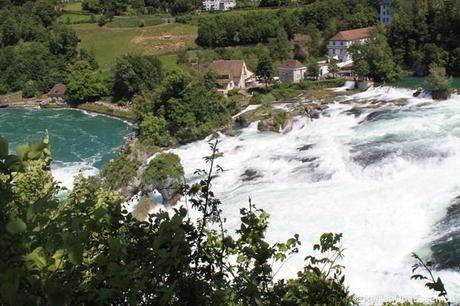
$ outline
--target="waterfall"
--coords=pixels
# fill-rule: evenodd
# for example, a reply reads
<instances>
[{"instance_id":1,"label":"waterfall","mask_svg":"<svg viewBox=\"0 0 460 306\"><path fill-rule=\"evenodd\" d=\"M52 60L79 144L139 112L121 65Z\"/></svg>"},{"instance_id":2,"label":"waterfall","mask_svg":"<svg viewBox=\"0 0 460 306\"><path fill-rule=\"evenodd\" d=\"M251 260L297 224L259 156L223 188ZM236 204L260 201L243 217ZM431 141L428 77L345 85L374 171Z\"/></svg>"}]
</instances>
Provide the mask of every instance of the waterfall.
<instances>
[{"instance_id":1,"label":"waterfall","mask_svg":"<svg viewBox=\"0 0 460 306\"><path fill-rule=\"evenodd\" d=\"M342 232L344 237L346 283L364 304L377 303L387 300L435 297L422 282L411 280L411 251L429 257L433 243L445 235L455 233L452 227L460 227L460 211L449 209L460 191L460 96L453 96L449 101L435 102L428 97L414 98L410 90L380 87L342 99L346 102L331 104L319 119L298 118L291 132L284 134L258 132L255 122L233 137L221 135L219 149L224 155L216 161L224 170L214 181L214 190L223 203L223 212L231 229L236 229L239 223L239 209L246 205L249 195L255 204L271 214L268 237L271 242L284 241L295 233L299 233L302 243L301 252L287 263L277 276L288 278L303 266L303 258L312 252L312 247L323 232ZM172 150L180 156L189 180L197 179L193 176L195 169L204 167L203 157L209 153L209 147L206 139ZM446 269L434 272L442 278L452 301L460 301L460 273ZM404 99L404 107L386 103L376 108L361 107L368 102L378 103ZM446 255L460 261L460 248ZM455 213L455 221L444 222L449 213Z\"/></svg>"}]
</instances>

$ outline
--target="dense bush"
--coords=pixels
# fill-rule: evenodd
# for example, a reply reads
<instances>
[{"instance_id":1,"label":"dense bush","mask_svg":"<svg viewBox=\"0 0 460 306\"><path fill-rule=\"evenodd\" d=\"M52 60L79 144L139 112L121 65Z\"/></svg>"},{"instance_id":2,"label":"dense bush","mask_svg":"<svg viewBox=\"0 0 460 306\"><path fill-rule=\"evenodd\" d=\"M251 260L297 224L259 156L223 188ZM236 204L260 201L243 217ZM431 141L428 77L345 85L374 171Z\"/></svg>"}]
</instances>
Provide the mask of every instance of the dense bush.
<instances>
[{"instance_id":1,"label":"dense bush","mask_svg":"<svg viewBox=\"0 0 460 306\"><path fill-rule=\"evenodd\" d=\"M179 185L182 182L184 174L184 170L181 164L180 159L176 154L172 153L160 153L153 158L150 162L142 177L142 182L144 185L149 184L152 182L161 182L166 180L169 178L173 179ZM179 188L177 184L176 189Z\"/></svg>"},{"instance_id":2,"label":"dense bush","mask_svg":"<svg viewBox=\"0 0 460 306\"><path fill-rule=\"evenodd\" d=\"M303 81L297 84L292 85L303 90L308 90L326 88L330 88L341 87L345 85L346 80L344 79L333 79L329 80L311 81Z\"/></svg>"},{"instance_id":3,"label":"dense bush","mask_svg":"<svg viewBox=\"0 0 460 306\"><path fill-rule=\"evenodd\" d=\"M216 86L216 83L202 78L197 79L193 81L189 75L182 71L173 71L151 92L145 92L134 100L134 105L140 121L140 134L143 141L148 141L149 134L153 135L157 145L164 145L167 141L156 136L163 136L168 134L180 142L186 142L206 136L215 129L222 126L230 120L230 112L235 112L236 108L232 100L228 100L212 86ZM156 132L164 128L164 121L166 124L166 132L161 135Z\"/></svg>"},{"instance_id":4,"label":"dense bush","mask_svg":"<svg viewBox=\"0 0 460 306\"><path fill-rule=\"evenodd\" d=\"M123 100L121 99L131 100L135 94L139 94L142 90L151 90L155 88L163 78L163 72L161 63L157 58L152 56L132 55L129 54L118 58L114 68L114 80L112 93L115 100Z\"/></svg>"},{"instance_id":5,"label":"dense bush","mask_svg":"<svg viewBox=\"0 0 460 306\"><path fill-rule=\"evenodd\" d=\"M253 44L261 42L268 42L268 39L276 37L278 29L284 24L283 18L295 18L290 14L286 14L279 16L274 12L251 12L236 14L223 14L201 19L199 25L197 43L202 46L209 47L221 47L244 44ZM289 21L295 23L294 19Z\"/></svg>"},{"instance_id":6,"label":"dense bush","mask_svg":"<svg viewBox=\"0 0 460 306\"><path fill-rule=\"evenodd\" d=\"M140 161L132 155L132 146L127 146L121 148L116 158L105 165L102 171L101 175L104 179L104 181L109 188L116 190L121 188L127 185L134 179L138 170L141 165Z\"/></svg>"},{"instance_id":7,"label":"dense bush","mask_svg":"<svg viewBox=\"0 0 460 306\"><path fill-rule=\"evenodd\" d=\"M89 62L85 61L78 61L70 67L68 76L67 77L67 88L66 95L69 102L77 104L83 102L94 101L108 93L101 75L97 72L94 71Z\"/></svg>"},{"instance_id":8,"label":"dense bush","mask_svg":"<svg viewBox=\"0 0 460 306\"><path fill-rule=\"evenodd\" d=\"M0 5L0 72L0 93L5 93L25 89L27 96L38 95L48 91L55 83L64 83L66 76L68 65L76 61L78 57L77 47L78 43L78 38L73 30L62 26L53 25L58 14L52 1L41 0L34 2L29 1L23 2L13 2L19 5L10 5L8 1L3 1Z\"/></svg>"},{"instance_id":9,"label":"dense bush","mask_svg":"<svg viewBox=\"0 0 460 306\"><path fill-rule=\"evenodd\" d=\"M329 38L339 30L371 26L378 23L376 4L372 1L364 1L326 0L312 3L300 8L292 9L262 10L242 12L234 12L230 14L217 14L213 16L190 18L185 17L179 21L186 23L199 23L197 43L205 47L220 47L249 44L266 43L272 38L279 38L279 31L284 29L289 39L294 38L295 33L306 33L314 37L318 30L320 34L320 40ZM323 47L322 42L318 41L319 47ZM321 49L321 56L325 50Z\"/></svg>"}]
</instances>

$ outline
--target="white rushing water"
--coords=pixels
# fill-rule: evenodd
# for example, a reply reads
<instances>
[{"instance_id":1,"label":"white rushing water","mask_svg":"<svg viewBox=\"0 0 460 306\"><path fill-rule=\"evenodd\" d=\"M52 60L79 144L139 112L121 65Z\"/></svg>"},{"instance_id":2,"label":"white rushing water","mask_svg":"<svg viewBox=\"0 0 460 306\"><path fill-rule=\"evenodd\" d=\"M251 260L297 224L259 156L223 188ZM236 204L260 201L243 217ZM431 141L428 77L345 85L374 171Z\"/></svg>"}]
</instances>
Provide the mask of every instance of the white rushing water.
<instances>
[{"instance_id":1,"label":"white rushing water","mask_svg":"<svg viewBox=\"0 0 460 306\"><path fill-rule=\"evenodd\" d=\"M289 277L302 267L304 257L312 252L312 247L324 232L343 233L343 245L346 249L344 259L346 282L353 293L360 297L363 304L375 303L403 298L429 298L435 296L421 282L410 280L412 260L410 256L411 252L428 255L430 242L446 233L436 231L436 225L445 215L451 201L460 194L460 97L456 96L445 102L433 102L429 97L413 98L412 91L385 87L370 90L350 97L351 104L334 104L317 119L298 118L291 132L284 134L258 132L255 123L234 137L222 136L219 150L224 154L217 162L226 170L214 180L214 189L223 203L223 210L230 228L235 230L239 224L239 209L247 204L248 196L259 207L271 214L268 237L271 242L284 241L295 233L299 233L302 243L301 252L284 266L278 276ZM180 156L188 178L192 180L195 169L205 167L202 157L210 153L207 141L200 141L173 150ZM365 110L357 116L343 112L369 99L390 100L407 98L410 102L402 107L391 106ZM435 271L443 280L452 300L460 302L460 273L447 270ZM257 178L243 182L243 173L249 169Z\"/></svg>"}]
</instances>

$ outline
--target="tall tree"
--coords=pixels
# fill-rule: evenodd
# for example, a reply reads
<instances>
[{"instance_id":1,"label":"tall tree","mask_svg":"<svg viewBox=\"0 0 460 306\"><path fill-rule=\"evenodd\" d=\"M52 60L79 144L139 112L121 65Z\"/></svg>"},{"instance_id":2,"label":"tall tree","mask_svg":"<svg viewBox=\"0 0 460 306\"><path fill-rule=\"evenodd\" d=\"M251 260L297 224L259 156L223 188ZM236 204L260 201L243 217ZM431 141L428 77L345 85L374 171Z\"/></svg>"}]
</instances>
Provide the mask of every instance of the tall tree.
<instances>
[{"instance_id":1,"label":"tall tree","mask_svg":"<svg viewBox=\"0 0 460 306\"><path fill-rule=\"evenodd\" d=\"M271 57L266 54L262 54L259 58L259 59L256 70L256 75L258 79L264 82L267 88L269 82L272 80L275 75L275 70L273 62L271 58Z\"/></svg>"},{"instance_id":2,"label":"tall tree","mask_svg":"<svg viewBox=\"0 0 460 306\"><path fill-rule=\"evenodd\" d=\"M359 73L368 72L368 76L377 81L384 81L382 82L394 81L399 75L399 68L394 62L391 49L388 44L383 29L377 28L371 32L371 36L366 43L355 44L349 48L355 65L364 70Z\"/></svg>"},{"instance_id":3,"label":"tall tree","mask_svg":"<svg viewBox=\"0 0 460 306\"><path fill-rule=\"evenodd\" d=\"M286 32L282 27L277 32L276 37L269 40L269 44L270 56L275 60L284 60L292 58L294 48L292 42L289 41L288 36Z\"/></svg>"},{"instance_id":4,"label":"tall tree","mask_svg":"<svg viewBox=\"0 0 460 306\"><path fill-rule=\"evenodd\" d=\"M67 89L66 94L69 101L73 103L80 103L93 101L106 94L107 94L107 89L100 74L92 69L91 65L86 61L77 61L70 69L67 79Z\"/></svg>"},{"instance_id":5,"label":"tall tree","mask_svg":"<svg viewBox=\"0 0 460 306\"><path fill-rule=\"evenodd\" d=\"M320 67L317 60L315 58L311 57L308 61L307 66L307 71L308 75L315 78L316 80L319 76L320 72Z\"/></svg>"},{"instance_id":6,"label":"tall tree","mask_svg":"<svg viewBox=\"0 0 460 306\"><path fill-rule=\"evenodd\" d=\"M163 71L161 63L156 57L139 55L125 55L118 59L114 68L114 82L112 91L113 95L116 100L123 100L121 99L131 100L133 96L140 93L144 90L152 90L159 84L163 77Z\"/></svg>"}]
</instances>

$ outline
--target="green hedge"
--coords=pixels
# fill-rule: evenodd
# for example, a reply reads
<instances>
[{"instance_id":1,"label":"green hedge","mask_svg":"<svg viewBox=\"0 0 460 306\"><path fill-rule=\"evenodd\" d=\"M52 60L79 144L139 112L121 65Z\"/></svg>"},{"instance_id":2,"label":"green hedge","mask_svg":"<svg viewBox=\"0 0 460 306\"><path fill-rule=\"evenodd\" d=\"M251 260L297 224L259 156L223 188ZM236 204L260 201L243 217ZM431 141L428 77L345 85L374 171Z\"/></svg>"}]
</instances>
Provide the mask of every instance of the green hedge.
<instances>
[{"instance_id":1,"label":"green hedge","mask_svg":"<svg viewBox=\"0 0 460 306\"><path fill-rule=\"evenodd\" d=\"M291 85L294 86L298 89L303 90L310 90L315 89L330 88L341 87L345 85L346 80L344 79L332 79L330 80L308 81L310 80L300 82L300 83L295 84Z\"/></svg>"}]
</instances>

